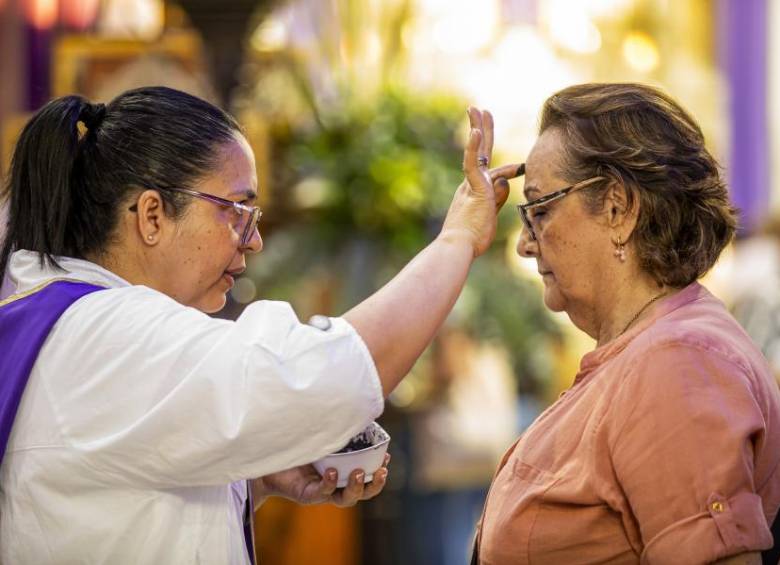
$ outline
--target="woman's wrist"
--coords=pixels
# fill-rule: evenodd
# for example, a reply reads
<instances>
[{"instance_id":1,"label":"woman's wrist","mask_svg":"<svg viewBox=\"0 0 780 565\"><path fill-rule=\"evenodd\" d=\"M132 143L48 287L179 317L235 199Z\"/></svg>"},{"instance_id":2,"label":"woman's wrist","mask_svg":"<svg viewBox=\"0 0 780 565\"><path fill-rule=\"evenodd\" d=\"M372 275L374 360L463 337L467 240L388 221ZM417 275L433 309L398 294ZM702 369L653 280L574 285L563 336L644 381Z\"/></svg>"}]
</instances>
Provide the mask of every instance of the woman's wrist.
<instances>
[{"instance_id":1,"label":"woman's wrist","mask_svg":"<svg viewBox=\"0 0 780 565\"><path fill-rule=\"evenodd\" d=\"M477 256L476 238L472 231L465 228L451 228L445 227L436 238L436 240L446 245L459 249L468 250L472 259Z\"/></svg>"}]
</instances>

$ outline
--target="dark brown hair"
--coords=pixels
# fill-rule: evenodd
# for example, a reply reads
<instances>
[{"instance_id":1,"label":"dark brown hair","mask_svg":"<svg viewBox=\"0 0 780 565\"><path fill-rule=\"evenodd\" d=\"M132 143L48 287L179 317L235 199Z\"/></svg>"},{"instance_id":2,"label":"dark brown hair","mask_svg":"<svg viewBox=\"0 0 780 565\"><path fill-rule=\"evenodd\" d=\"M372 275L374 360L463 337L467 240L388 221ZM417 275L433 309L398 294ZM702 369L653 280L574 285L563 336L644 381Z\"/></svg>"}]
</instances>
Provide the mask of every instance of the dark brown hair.
<instances>
[{"instance_id":1,"label":"dark brown hair","mask_svg":"<svg viewBox=\"0 0 780 565\"><path fill-rule=\"evenodd\" d=\"M682 287L703 276L715 263L722 250L733 238L737 223L736 210L731 204L716 161L706 148L701 130L691 116L666 94L651 86L628 83L602 84L592 83L568 87L551 96L545 103L542 111L539 133L554 127L562 133L565 156L561 176L572 183L594 176L604 176L609 180L584 191L591 213L603 209L605 193L611 181L620 183L627 188L629 207L639 203L639 216L632 238L642 268L658 282L675 287Z\"/></svg>"},{"instance_id":2,"label":"dark brown hair","mask_svg":"<svg viewBox=\"0 0 780 565\"><path fill-rule=\"evenodd\" d=\"M54 257L63 255L80 258L103 251L118 222L120 208L133 193L146 189L187 188L215 169L220 159L220 149L241 130L235 120L220 108L186 93L163 87L146 87L124 92L108 104L93 104L79 96L66 96L52 100L33 116L22 131L13 155L10 176L5 190L0 191L0 201L8 197L9 215L5 239L0 248L0 277L13 250L22 249L39 252L41 259L57 265ZM174 218L182 214L189 200L167 190L160 195ZM87 130L82 134L79 123Z\"/></svg>"}]
</instances>

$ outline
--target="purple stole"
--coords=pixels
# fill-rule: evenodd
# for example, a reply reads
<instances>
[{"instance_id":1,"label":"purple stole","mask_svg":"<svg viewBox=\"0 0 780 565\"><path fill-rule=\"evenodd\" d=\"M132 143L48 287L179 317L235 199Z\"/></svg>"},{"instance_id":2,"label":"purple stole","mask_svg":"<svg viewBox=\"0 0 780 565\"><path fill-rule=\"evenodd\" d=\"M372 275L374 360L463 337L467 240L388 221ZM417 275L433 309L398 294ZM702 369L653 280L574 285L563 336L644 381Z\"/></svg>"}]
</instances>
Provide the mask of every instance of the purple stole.
<instances>
[{"instance_id":1,"label":"purple stole","mask_svg":"<svg viewBox=\"0 0 780 565\"><path fill-rule=\"evenodd\" d=\"M81 297L104 288L86 283L63 280L56 280L29 294L11 296L0 303L0 463L3 458L16 414L25 388L36 359L52 328L68 307ZM247 480L247 502L244 515L244 535L251 563L255 563L254 554L251 484Z\"/></svg>"},{"instance_id":2,"label":"purple stole","mask_svg":"<svg viewBox=\"0 0 780 565\"><path fill-rule=\"evenodd\" d=\"M70 305L85 295L105 288L86 283L63 280L55 280L38 290L24 295L13 295L0 303L0 462L2 460L21 399L34 364L41 349L55 323Z\"/></svg>"},{"instance_id":3,"label":"purple stole","mask_svg":"<svg viewBox=\"0 0 780 565\"><path fill-rule=\"evenodd\" d=\"M243 529L245 541L251 565L255 565L254 531L254 508L252 492L251 481L247 480L246 483L247 493L247 497L245 505L243 520Z\"/></svg>"}]
</instances>

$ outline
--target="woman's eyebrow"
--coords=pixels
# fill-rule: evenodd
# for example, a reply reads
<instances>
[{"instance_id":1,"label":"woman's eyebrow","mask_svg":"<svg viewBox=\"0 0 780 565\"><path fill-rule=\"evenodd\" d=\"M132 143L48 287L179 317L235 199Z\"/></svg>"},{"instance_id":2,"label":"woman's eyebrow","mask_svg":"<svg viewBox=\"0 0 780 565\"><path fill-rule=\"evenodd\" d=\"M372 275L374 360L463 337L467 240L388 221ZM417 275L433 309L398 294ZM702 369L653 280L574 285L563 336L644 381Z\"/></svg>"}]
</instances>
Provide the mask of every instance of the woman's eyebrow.
<instances>
[{"instance_id":1,"label":"woman's eyebrow","mask_svg":"<svg viewBox=\"0 0 780 565\"><path fill-rule=\"evenodd\" d=\"M540 191L535 185L532 185L524 187L523 191L526 198L527 200L534 193L539 193Z\"/></svg>"},{"instance_id":2,"label":"woman's eyebrow","mask_svg":"<svg viewBox=\"0 0 780 565\"><path fill-rule=\"evenodd\" d=\"M229 196L240 196L244 199L254 201L257 197L257 192L251 189L239 189L230 193Z\"/></svg>"}]
</instances>

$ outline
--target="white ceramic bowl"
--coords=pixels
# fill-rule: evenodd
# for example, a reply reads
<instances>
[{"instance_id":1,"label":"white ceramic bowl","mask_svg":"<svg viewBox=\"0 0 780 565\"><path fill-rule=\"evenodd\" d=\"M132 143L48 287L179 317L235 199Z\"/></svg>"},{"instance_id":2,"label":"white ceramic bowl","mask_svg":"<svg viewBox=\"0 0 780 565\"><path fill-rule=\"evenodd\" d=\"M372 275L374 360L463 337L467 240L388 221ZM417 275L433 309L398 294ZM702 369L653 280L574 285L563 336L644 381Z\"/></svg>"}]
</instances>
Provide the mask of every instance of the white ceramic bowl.
<instances>
[{"instance_id":1,"label":"white ceramic bowl","mask_svg":"<svg viewBox=\"0 0 780 565\"><path fill-rule=\"evenodd\" d=\"M352 438L345 448L349 447L351 443L360 441L371 444L367 447L346 452L339 452L333 453L313 463L318 472L322 475L328 468L335 468L338 472L338 481L337 486L341 488L347 485L350 473L357 469L362 469L365 474L364 483L371 482L373 475L382 465L390 440L389 434L375 422L373 422L361 432Z\"/></svg>"}]
</instances>

